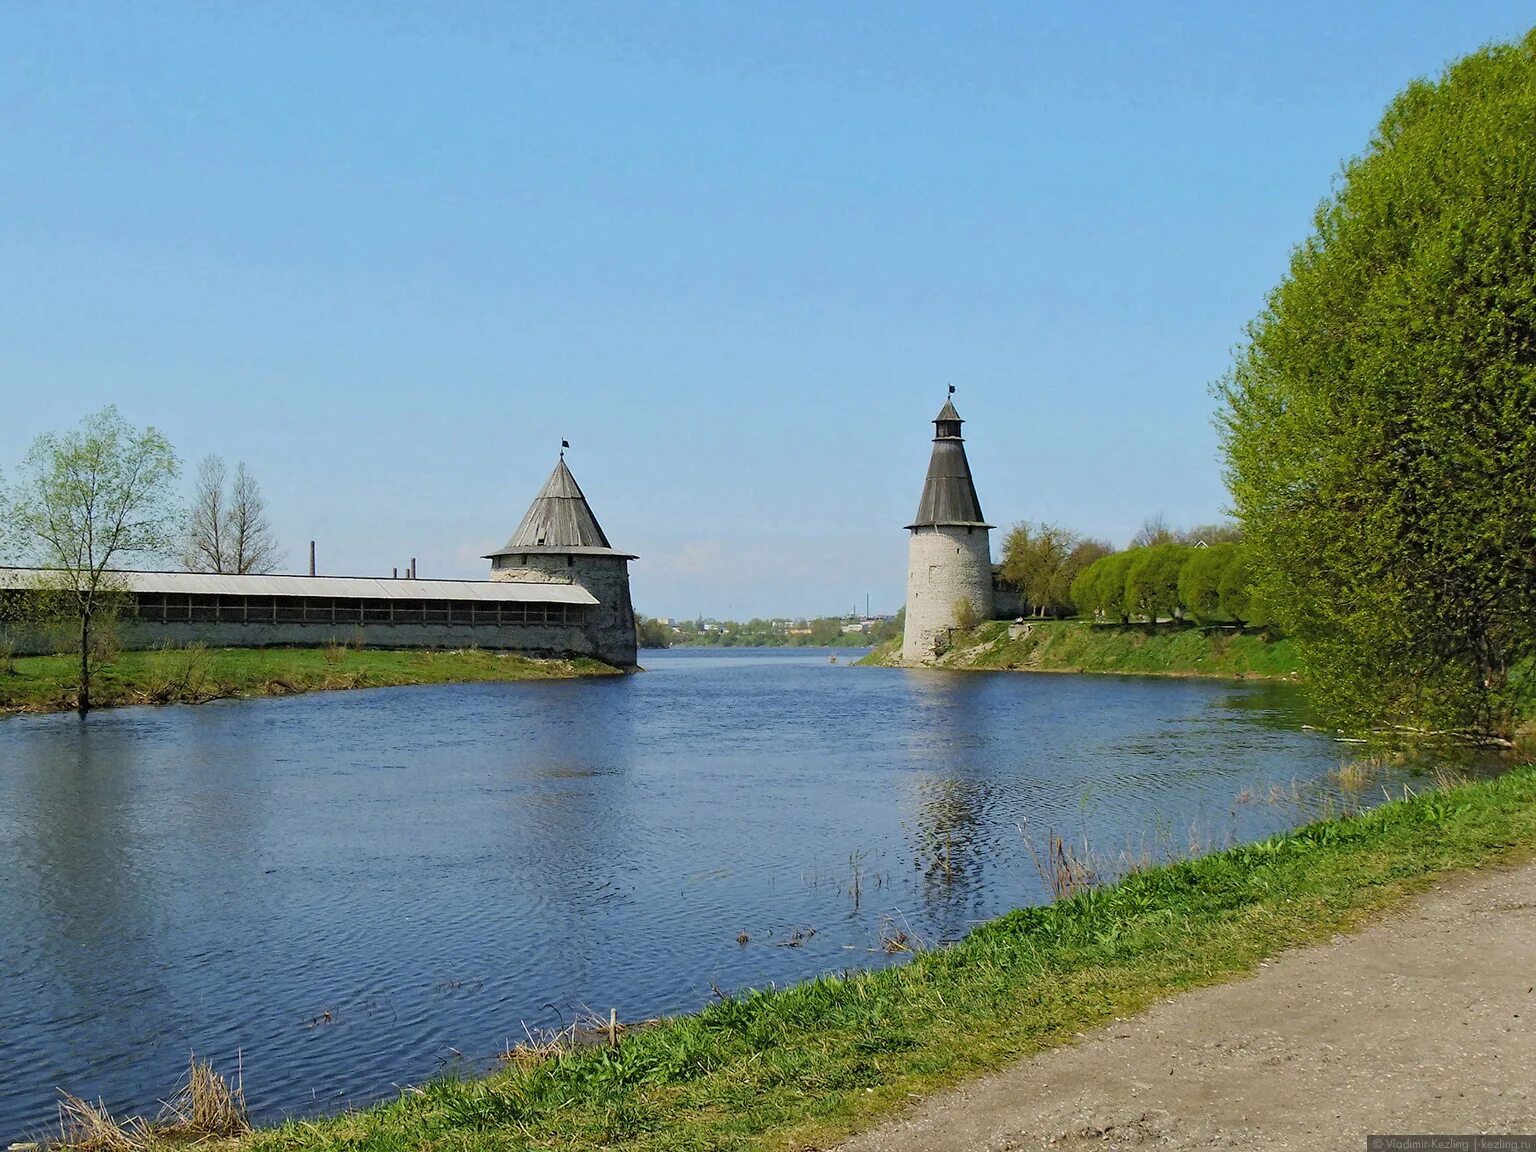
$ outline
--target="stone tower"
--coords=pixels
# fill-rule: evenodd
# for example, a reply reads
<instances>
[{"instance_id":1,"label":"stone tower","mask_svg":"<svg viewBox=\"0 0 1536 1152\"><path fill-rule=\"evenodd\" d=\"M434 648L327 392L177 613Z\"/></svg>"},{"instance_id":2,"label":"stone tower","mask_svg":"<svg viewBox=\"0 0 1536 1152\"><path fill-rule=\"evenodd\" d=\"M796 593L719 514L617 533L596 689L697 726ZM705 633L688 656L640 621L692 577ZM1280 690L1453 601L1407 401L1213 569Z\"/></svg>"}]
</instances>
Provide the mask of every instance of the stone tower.
<instances>
[{"instance_id":1,"label":"stone tower","mask_svg":"<svg viewBox=\"0 0 1536 1152\"><path fill-rule=\"evenodd\" d=\"M932 453L917 515L909 526L909 567L902 663L928 664L943 647L956 623L956 607L961 600L967 600L980 620L990 620L994 606L989 524L984 521L961 436L962 420L949 399L934 420L935 430Z\"/></svg>"},{"instance_id":2,"label":"stone tower","mask_svg":"<svg viewBox=\"0 0 1536 1152\"><path fill-rule=\"evenodd\" d=\"M562 455L555 468L505 547L486 556L492 563L491 580L580 585L596 599L579 631L584 652L624 668L637 663L637 639L627 564L638 557L612 548Z\"/></svg>"}]
</instances>

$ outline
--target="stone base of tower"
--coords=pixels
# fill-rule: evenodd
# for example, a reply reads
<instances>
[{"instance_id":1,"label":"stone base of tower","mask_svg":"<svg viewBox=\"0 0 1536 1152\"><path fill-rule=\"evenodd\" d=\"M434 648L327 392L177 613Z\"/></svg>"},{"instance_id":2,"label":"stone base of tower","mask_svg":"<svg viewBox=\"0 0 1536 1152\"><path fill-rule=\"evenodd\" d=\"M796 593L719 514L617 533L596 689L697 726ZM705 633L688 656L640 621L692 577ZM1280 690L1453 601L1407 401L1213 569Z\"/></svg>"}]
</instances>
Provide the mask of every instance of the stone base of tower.
<instances>
[{"instance_id":1,"label":"stone base of tower","mask_svg":"<svg viewBox=\"0 0 1536 1152\"><path fill-rule=\"evenodd\" d=\"M494 581L507 581L528 584L563 584L581 586L599 601L587 609L583 624L566 629L568 650L572 655L591 655L620 668L635 669L638 657L636 624L632 604L626 557L527 553L497 557L490 578Z\"/></svg>"},{"instance_id":2,"label":"stone base of tower","mask_svg":"<svg viewBox=\"0 0 1536 1152\"><path fill-rule=\"evenodd\" d=\"M911 531L902 663L912 665L930 664L946 647L957 622L958 604L967 600L980 621L993 617L993 586L989 530L982 526L914 526Z\"/></svg>"}]
</instances>

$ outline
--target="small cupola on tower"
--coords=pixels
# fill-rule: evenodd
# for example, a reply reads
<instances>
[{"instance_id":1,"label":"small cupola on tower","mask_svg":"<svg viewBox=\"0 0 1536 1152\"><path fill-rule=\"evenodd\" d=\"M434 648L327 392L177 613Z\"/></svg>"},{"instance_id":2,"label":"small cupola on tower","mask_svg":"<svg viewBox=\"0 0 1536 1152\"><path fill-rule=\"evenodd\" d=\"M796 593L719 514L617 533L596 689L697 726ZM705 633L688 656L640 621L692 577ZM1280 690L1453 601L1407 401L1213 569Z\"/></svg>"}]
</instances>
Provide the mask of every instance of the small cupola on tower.
<instances>
[{"instance_id":1,"label":"small cupola on tower","mask_svg":"<svg viewBox=\"0 0 1536 1152\"><path fill-rule=\"evenodd\" d=\"M993 527L984 520L961 434L962 419L948 398L933 422L935 431L929 465L916 516L909 526L909 567L903 651L904 663L926 663L941 651L965 611L984 621L993 611L993 589L989 530Z\"/></svg>"}]
</instances>

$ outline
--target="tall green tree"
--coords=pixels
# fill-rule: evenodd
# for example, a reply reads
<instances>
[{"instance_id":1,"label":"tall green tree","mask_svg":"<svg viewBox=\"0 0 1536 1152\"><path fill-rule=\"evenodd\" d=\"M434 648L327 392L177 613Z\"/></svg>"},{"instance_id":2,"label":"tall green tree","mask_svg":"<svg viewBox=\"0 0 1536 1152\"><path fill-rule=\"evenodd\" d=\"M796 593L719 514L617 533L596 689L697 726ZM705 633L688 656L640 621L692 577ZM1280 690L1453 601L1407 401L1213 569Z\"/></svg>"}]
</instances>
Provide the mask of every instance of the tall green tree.
<instances>
[{"instance_id":1,"label":"tall green tree","mask_svg":"<svg viewBox=\"0 0 1536 1152\"><path fill-rule=\"evenodd\" d=\"M1274 289L1220 388L1227 477L1250 550L1255 592L1299 645L1320 706L1344 723L1399 722L1506 732L1532 701L1530 667L1536 644L1536 42L1535 30L1519 43L1485 49L1454 64L1436 81L1415 81L1391 103L1365 153L1347 164L1282 282Z\"/></svg>"},{"instance_id":2,"label":"tall green tree","mask_svg":"<svg viewBox=\"0 0 1536 1152\"><path fill-rule=\"evenodd\" d=\"M1190 551L1186 545L1169 542L1133 550L1125 554L1133 557L1126 568L1124 591L1124 611L1127 616L1144 615L1149 623L1155 625L1161 616L1178 616L1182 606L1179 594L1179 574Z\"/></svg>"},{"instance_id":3,"label":"tall green tree","mask_svg":"<svg viewBox=\"0 0 1536 1152\"><path fill-rule=\"evenodd\" d=\"M1126 622L1125 602L1125 576L1130 564L1137 557L1134 550L1102 556L1094 560L1075 578L1071 586L1072 601L1080 615L1092 618L1102 616Z\"/></svg>"},{"instance_id":4,"label":"tall green tree","mask_svg":"<svg viewBox=\"0 0 1536 1152\"><path fill-rule=\"evenodd\" d=\"M1062 583L1066 590L1066 601L1073 611L1081 612L1072 591L1077 585L1079 577L1100 560L1113 554L1115 549L1107 541L1091 538L1083 538L1076 543L1067 555L1061 576Z\"/></svg>"},{"instance_id":5,"label":"tall green tree","mask_svg":"<svg viewBox=\"0 0 1536 1152\"><path fill-rule=\"evenodd\" d=\"M1239 544L1234 550L1228 563L1221 573L1218 586L1219 610L1222 616L1242 626L1267 626L1270 622L1260 602L1255 600L1252 594L1252 574L1249 548Z\"/></svg>"},{"instance_id":6,"label":"tall green tree","mask_svg":"<svg viewBox=\"0 0 1536 1152\"><path fill-rule=\"evenodd\" d=\"M1191 548L1179 574L1178 587L1180 599L1192 617L1200 623L1215 623L1229 618L1223 610L1221 599L1222 580L1234 562L1238 545L1231 543L1216 543L1203 548Z\"/></svg>"},{"instance_id":7,"label":"tall green tree","mask_svg":"<svg viewBox=\"0 0 1536 1152\"><path fill-rule=\"evenodd\" d=\"M1018 523L1010 530L1004 541L1001 576L1018 589L1026 605L1038 616L1058 615L1072 606L1071 587L1077 572L1095 556L1082 550L1086 542L1076 532L1044 522L1037 524Z\"/></svg>"},{"instance_id":8,"label":"tall green tree","mask_svg":"<svg viewBox=\"0 0 1536 1152\"><path fill-rule=\"evenodd\" d=\"M89 709L96 629L122 597L124 583L117 567L172 554L180 521L173 486L179 464L168 440L152 426L138 431L125 422L112 406L84 419L79 429L61 436L48 433L35 440L6 503L6 521L24 555L46 571L37 590L66 604L78 630L81 677L76 707L83 716Z\"/></svg>"}]
</instances>

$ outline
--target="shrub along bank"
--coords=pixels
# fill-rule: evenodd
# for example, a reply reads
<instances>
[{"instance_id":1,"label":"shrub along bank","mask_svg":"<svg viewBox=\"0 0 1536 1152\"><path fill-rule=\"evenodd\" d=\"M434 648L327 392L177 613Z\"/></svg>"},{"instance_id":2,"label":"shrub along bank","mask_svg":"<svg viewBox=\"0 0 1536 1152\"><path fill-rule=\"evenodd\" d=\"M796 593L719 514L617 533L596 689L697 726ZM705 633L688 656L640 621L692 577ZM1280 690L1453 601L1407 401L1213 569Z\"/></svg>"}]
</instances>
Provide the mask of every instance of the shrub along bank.
<instances>
[{"instance_id":1,"label":"shrub along bank","mask_svg":"<svg viewBox=\"0 0 1536 1152\"><path fill-rule=\"evenodd\" d=\"M482 1079L434 1081L375 1108L323 1120L293 1122L213 1146L261 1152L403 1148L451 1150L617 1147L636 1149L782 1149L822 1146L927 1093L1000 1066L1188 988L1219 982L1252 970L1267 955L1353 926L1453 870L1528 857L1536 843L1536 769L1526 764L1494 780L1419 795L1210 856L1136 872L1110 887L1085 889L1052 905L1019 910L975 929L955 946L917 954L900 968L829 976L785 989L728 996L703 1011L624 1036L614 1045L529 1059Z\"/></svg>"},{"instance_id":2,"label":"shrub along bank","mask_svg":"<svg viewBox=\"0 0 1536 1152\"><path fill-rule=\"evenodd\" d=\"M1027 622L1021 629L995 620L953 637L950 651L938 661L938 666L959 669L992 669L1230 678L1294 678L1299 675L1299 661L1290 641L1232 628L1203 629L1189 626L1096 624L1072 620ZM877 650L860 663L893 664L900 659L900 640Z\"/></svg>"},{"instance_id":3,"label":"shrub along bank","mask_svg":"<svg viewBox=\"0 0 1536 1152\"><path fill-rule=\"evenodd\" d=\"M610 666L592 659L548 660L478 650L438 651L392 651L333 647L310 649L237 649L173 648L119 653L93 676L92 694L95 707L168 703L199 703L229 697L285 695L315 691L443 683L548 679L619 673ZM79 661L76 655L0 659L0 711L44 712L74 709L79 682Z\"/></svg>"}]
</instances>

